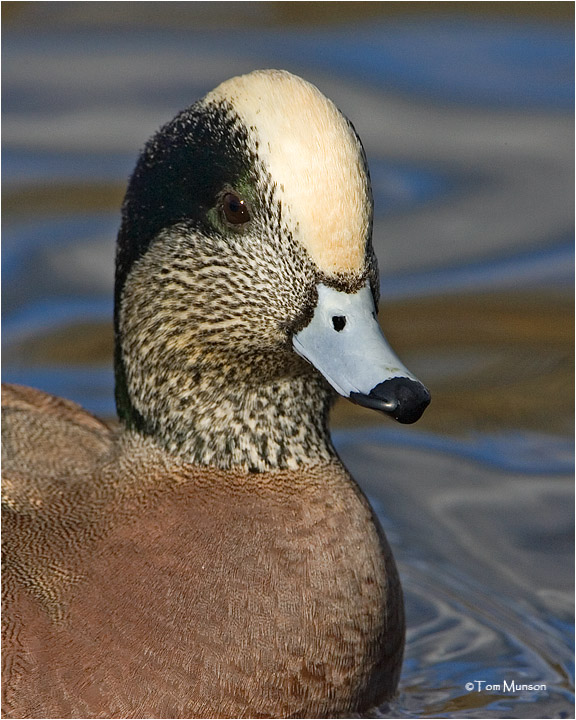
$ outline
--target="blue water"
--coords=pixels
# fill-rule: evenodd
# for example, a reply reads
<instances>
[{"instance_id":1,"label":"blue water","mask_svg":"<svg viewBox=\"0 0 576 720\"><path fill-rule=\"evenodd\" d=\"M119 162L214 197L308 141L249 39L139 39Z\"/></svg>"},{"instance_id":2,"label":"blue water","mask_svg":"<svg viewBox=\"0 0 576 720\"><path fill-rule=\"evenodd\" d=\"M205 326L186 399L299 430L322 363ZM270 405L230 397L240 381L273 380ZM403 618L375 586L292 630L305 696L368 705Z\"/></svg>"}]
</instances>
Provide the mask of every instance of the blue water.
<instances>
[{"instance_id":1,"label":"blue water","mask_svg":"<svg viewBox=\"0 0 576 720\"><path fill-rule=\"evenodd\" d=\"M454 20L436 20L378 23L368 28L362 27L351 33L349 29L327 31L306 36L291 37L280 47L280 55L289 60L297 60L336 73L342 73L382 89L394 89L405 93L430 95L437 101L506 107L515 106L571 109L574 101L574 83L570 67L574 52L574 39L572 31L529 23L521 24Z\"/></svg>"},{"instance_id":2,"label":"blue water","mask_svg":"<svg viewBox=\"0 0 576 720\"><path fill-rule=\"evenodd\" d=\"M381 447L392 445L408 449L415 448L450 454L510 472L539 475L548 473L572 475L574 471L573 452L573 443L571 439L538 433L521 432L477 433L464 439L421 432L414 433L411 429L400 428L393 426L389 428L377 428L357 430L342 430L333 432L334 443L340 448L360 442L367 445L373 444Z\"/></svg>"},{"instance_id":3,"label":"blue water","mask_svg":"<svg viewBox=\"0 0 576 720\"><path fill-rule=\"evenodd\" d=\"M192 50L208 57L225 53L234 60L257 56L260 68L292 65L345 77L377 88L433 97L437 101L487 106L540 108L572 110L574 99L574 37L571 29L558 24L473 21L454 19L392 20L335 28L260 29L256 31L206 30L202 32L131 29L129 33L112 29L70 33L52 32L48 35L13 32L4 36L4 52L8 60L20 53L40 56L48 54L82 54L89 47L98 47L103 55L116 52L119 47L136 56L163 52L170 45L170 52ZM147 101L154 102L171 97L182 78L176 68L174 73L162 77L159 83L140 75L139 81L146 83ZM4 80L5 101L18 111L32 106L31 97L22 95L8 74ZM69 107L80 100L77 94L68 95L63 87L58 100ZM211 88L195 83L191 75L188 95L200 95ZM39 99L50 105L56 100L47 90L35 89ZM133 81L131 100L137 99L143 85ZM90 100L98 99L98 87L92 91ZM118 84L111 79L107 92Z\"/></svg>"}]
</instances>

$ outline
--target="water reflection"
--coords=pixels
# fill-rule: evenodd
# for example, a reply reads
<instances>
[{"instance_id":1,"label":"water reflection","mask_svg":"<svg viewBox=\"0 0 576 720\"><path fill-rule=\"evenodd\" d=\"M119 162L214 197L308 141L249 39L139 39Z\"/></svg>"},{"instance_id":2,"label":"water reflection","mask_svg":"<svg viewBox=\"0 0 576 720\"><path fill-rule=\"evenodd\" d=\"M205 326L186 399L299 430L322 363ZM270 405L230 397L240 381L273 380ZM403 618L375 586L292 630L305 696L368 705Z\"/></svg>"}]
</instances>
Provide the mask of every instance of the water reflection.
<instances>
[{"instance_id":1,"label":"water reflection","mask_svg":"<svg viewBox=\"0 0 576 720\"><path fill-rule=\"evenodd\" d=\"M336 437L341 454L352 471L360 476L393 544L401 569L406 598L408 633L402 694L386 713L391 716L422 716L423 705L427 714L458 717L517 717L568 716L572 668L571 628L572 606L572 524L570 443L557 440L555 453L537 436L532 449L517 443L515 468L504 453L461 441L413 438L402 444L381 429L369 431L368 435L339 432ZM494 686L506 683L545 685L547 690L508 692L467 690L467 684L478 681ZM524 461L545 445L549 453L542 459L540 471L526 475ZM505 446L506 435L493 444Z\"/></svg>"}]
</instances>

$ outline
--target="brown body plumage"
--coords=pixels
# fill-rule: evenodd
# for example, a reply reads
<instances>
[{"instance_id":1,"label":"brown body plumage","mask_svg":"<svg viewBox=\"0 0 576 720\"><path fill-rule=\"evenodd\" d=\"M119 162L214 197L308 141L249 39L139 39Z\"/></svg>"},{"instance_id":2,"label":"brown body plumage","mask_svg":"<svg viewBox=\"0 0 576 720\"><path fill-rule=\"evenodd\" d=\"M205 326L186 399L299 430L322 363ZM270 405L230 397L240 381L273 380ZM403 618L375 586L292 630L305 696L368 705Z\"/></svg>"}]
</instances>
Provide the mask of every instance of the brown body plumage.
<instances>
[{"instance_id":1,"label":"brown body plumage","mask_svg":"<svg viewBox=\"0 0 576 720\"><path fill-rule=\"evenodd\" d=\"M285 73L256 73L223 92L214 94L164 128L146 149L127 193L117 261L116 324L117 398L121 424L113 430L74 404L34 390L12 386L4 389L4 712L7 717L332 717L365 710L393 696L398 681L404 640L403 599L395 566L382 530L364 496L340 462L328 438L327 415L334 391L313 366L293 351L292 339L318 315L320 282L353 299L376 294L376 268L369 237L371 205L360 143L344 120L333 121L347 149L332 164L355 152L359 167L341 182L356 183L358 214L351 227L362 228L363 261L340 249L323 268L321 240L298 241L297 207L282 211L282 178L271 178L256 148L273 130L243 125L246 85L262 103L263 81L285 93L309 91L306 83ZM407 423L419 415L429 401L415 381L400 378L403 390L393 402L376 387L366 398ZM196 158L194 172L205 177L192 193L195 175L173 161L175 139L185 135L187 152L200 131L209 131L213 156ZM222 190L232 187L249 197L250 221L243 228L229 227L221 218ZM312 109L342 118L314 88ZM158 182L158 166L165 173L156 210L146 182ZM236 154L214 163L231 142ZM209 184L212 206L198 197ZM352 261L357 265L334 270L333 263ZM311 229L315 214L302 214Z\"/></svg>"},{"instance_id":2,"label":"brown body plumage","mask_svg":"<svg viewBox=\"0 0 576 720\"><path fill-rule=\"evenodd\" d=\"M79 408L34 391L13 387L5 390L7 436L4 472L11 482L4 530L8 562L5 569L6 637L6 714L15 717L213 717L327 716L372 706L395 689L403 646L403 606L394 562L368 504L338 461L313 466L305 472L285 470L254 473L200 469L177 461L137 434L112 432Z\"/></svg>"}]
</instances>

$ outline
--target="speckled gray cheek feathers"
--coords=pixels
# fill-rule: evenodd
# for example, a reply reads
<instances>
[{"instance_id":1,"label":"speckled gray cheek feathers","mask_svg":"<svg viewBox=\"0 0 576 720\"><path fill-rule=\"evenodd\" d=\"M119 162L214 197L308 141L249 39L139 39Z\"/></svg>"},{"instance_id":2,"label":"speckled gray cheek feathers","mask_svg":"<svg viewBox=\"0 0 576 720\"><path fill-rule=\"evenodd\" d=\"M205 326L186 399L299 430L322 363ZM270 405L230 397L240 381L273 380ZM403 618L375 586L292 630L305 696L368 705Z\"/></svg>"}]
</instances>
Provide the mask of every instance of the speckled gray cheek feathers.
<instances>
[{"instance_id":1,"label":"speckled gray cheek feathers","mask_svg":"<svg viewBox=\"0 0 576 720\"><path fill-rule=\"evenodd\" d=\"M157 438L165 448L195 463L260 470L296 467L302 462L325 461L333 456L326 425L333 392L317 372L291 350L291 334L307 324L316 302L316 282L323 281L354 292L369 275L376 293L377 271L369 237L366 271L354 276L323 278L283 220L281 198L276 185L258 159L258 145L253 132L242 125L226 103L189 109L163 128L147 146L131 180L123 210L123 222L118 241L116 289L116 354L117 400L120 417L128 426ZM218 222L214 210L223 188L241 188L250 201L252 219L247 228L231 229Z\"/></svg>"},{"instance_id":2,"label":"speckled gray cheek feathers","mask_svg":"<svg viewBox=\"0 0 576 720\"><path fill-rule=\"evenodd\" d=\"M240 465L253 470L296 467L303 457L328 460L326 418L331 391L316 371L293 352L290 345L292 329L303 323L302 314L315 305L314 268L285 231L252 227L249 234L206 236L182 223L161 233L144 256L135 263L125 285L120 322L127 386L135 408L146 423L145 432L156 436L167 449L196 463L229 467Z\"/></svg>"}]
</instances>

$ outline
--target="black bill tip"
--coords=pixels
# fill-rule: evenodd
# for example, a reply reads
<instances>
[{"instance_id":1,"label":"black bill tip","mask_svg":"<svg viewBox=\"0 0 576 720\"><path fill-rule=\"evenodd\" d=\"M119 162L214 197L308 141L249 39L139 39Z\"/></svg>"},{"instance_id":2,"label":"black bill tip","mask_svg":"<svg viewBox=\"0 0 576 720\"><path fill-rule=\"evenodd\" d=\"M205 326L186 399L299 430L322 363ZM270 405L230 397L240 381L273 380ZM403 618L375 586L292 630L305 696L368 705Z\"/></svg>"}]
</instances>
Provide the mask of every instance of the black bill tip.
<instances>
[{"instance_id":1,"label":"black bill tip","mask_svg":"<svg viewBox=\"0 0 576 720\"><path fill-rule=\"evenodd\" d=\"M415 422L419 419L430 402L430 393L421 382L402 377L397 377L385 381L375 386L368 395L355 392L350 393L350 399L359 405L381 411L389 415L399 422L405 424L410 424Z\"/></svg>"}]
</instances>

